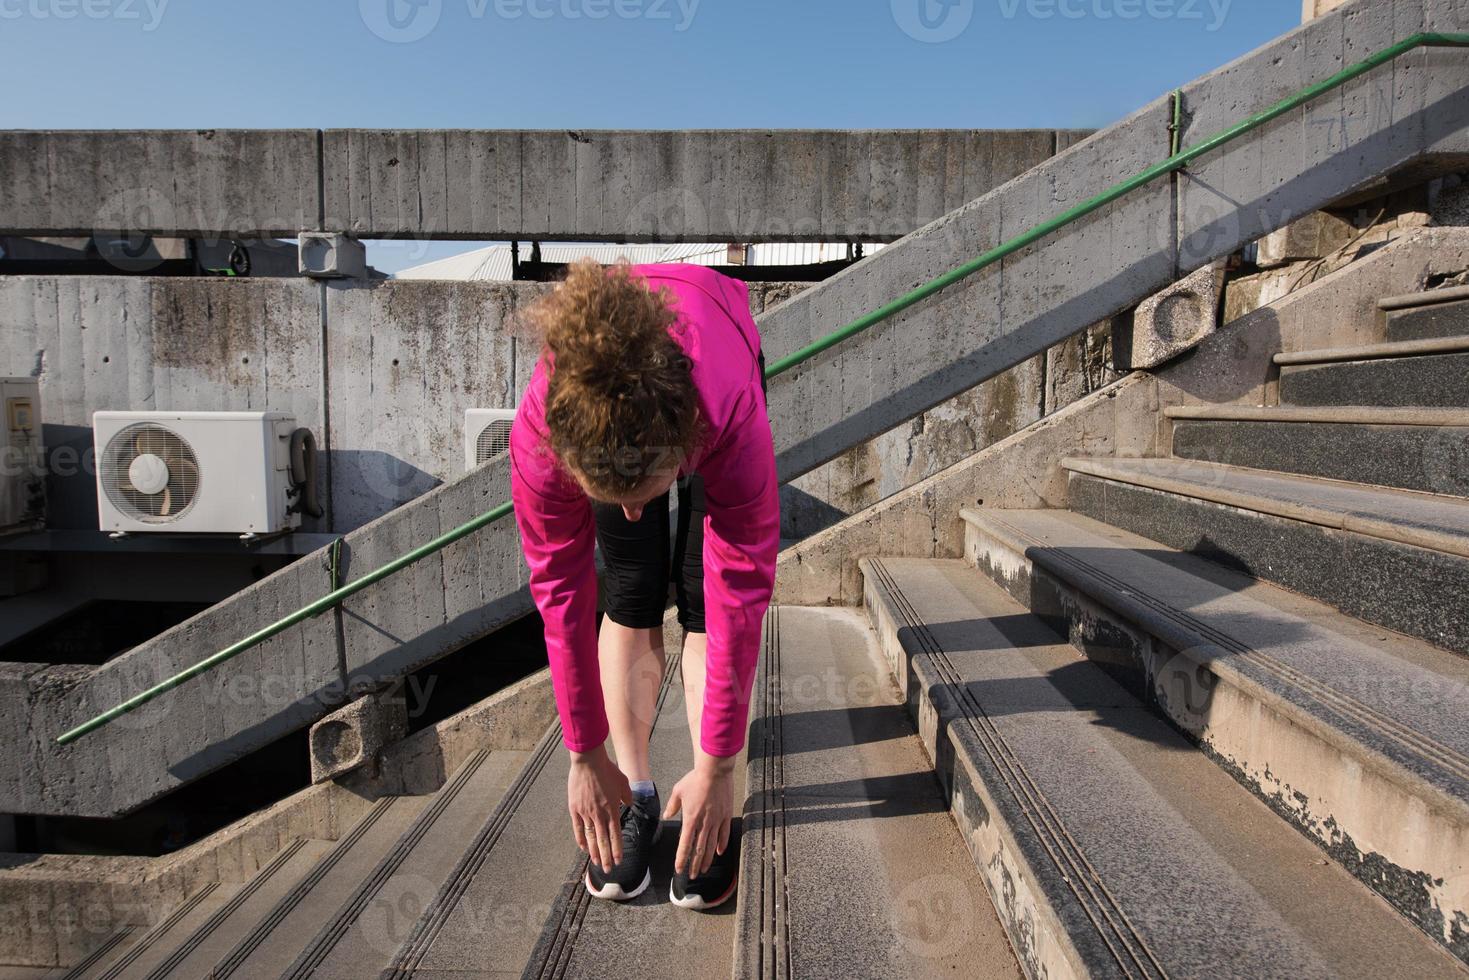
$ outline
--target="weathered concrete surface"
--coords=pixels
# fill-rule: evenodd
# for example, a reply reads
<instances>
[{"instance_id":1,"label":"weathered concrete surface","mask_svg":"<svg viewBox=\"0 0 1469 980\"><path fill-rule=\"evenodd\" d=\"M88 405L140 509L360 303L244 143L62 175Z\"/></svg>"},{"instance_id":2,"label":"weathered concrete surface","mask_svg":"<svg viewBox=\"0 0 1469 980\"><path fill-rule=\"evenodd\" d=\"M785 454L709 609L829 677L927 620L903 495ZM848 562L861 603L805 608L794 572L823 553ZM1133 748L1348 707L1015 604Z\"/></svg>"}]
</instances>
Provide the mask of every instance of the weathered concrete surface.
<instances>
[{"instance_id":1,"label":"weathered concrete surface","mask_svg":"<svg viewBox=\"0 0 1469 980\"><path fill-rule=\"evenodd\" d=\"M121 926L151 926L201 887L212 882L239 883L247 881L294 839L335 840L350 831L375 800L387 795L422 795L434 792L474 751L527 750L539 740L556 715L549 674L544 670L506 688L466 710L385 748L376 772L363 770L301 791L256 814L248 816L176 853L156 858L10 854L0 855L0 963L42 967L71 966Z\"/></svg>"},{"instance_id":2,"label":"weathered concrete surface","mask_svg":"<svg viewBox=\"0 0 1469 980\"><path fill-rule=\"evenodd\" d=\"M1177 179L1177 199L1169 182L1160 181L935 296L771 382L772 416L786 421L775 436L781 477L791 479L1082 329L1103 315L1126 307L1191 271L1389 171L1468 149L1469 64L1429 53L1426 64L1410 58L1383 68L1336 98L1325 97L1337 127L1314 126L1318 106L1297 111L1200 161ZM1170 105L1163 99L767 314L767 330L803 342L879 304L1155 162L1164 149ZM1330 75L1345 51L1366 54L1454 13L1453 4L1438 0L1426 4L1351 4L1186 87L1187 142L1226 128L1247 108L1269 105L1306 81ZM1386 93L1387 107L1359 105L1363 86Z\"/></svg>"},{"instance_id":3,"label":"weathered concrete surface","mask_svg":"<svg viewBox=\"0 0 1469 980\"><path fill-rule=\"evenodd\" d=\"M308 737L312 784L321 783L362 767L375 768L380 751L386 746L402 739L407 733L408 720L406 705L397 689L390 690L358 698L312 725Z\"/></svg>"},{"instance_id":4,"label":"weathered concrete surface","mask_svg":"<svg viewBox=\"0 0 1469 980\"><path fill-rule=\"evenodd\" d=\"M0 131L0 231L20 235L60 236L108 233L241 237L295 236L304 229L348 233L360 238L387 238L750 241L895 239L1018 175L1085 133L1069 130L739 131L211 130L203 131Z\"/></svg>"},{"instance_id":5,"label":"weathered concrete surface","mask_svg":"<svg viewBox=\"0 0 1469 980\"><path fill-rule=\"evenodd\" d=\"M1462 267L1469 261L1469 230L1431 228L1414 231L1369 256L1223 328L1203 342L1192 357L1173 362L1150 374L1135 373L1054 413L1022 431L806 539L783 553L778 564L776 601L791 604L855 604L861 600L862 580L856 563L861 556L956 557L962 553L962 523L957 516L959 507L1058 508L1066 506L1066 478L1059 462L1069 455L1139 457L1166 455L1171 432L1161 412L1167 405L1262 404L1274 397L1272 357L1281 350L1309 350L1377 340L1377 300L1421 288L1426 278Z\"/></svg>"},{"instance_id":6,"label":"weathered concrete surface","mask_svg":"<svg viewBox=\"0 0 1469 980\"><path fill-rule=\"evenodd\" d=\"M1338 110L1354 123L1340 140L1322 140L1305 109L1268 128L1247 147L1223 152L1181 179L1182 201L1167 180L1148 187L774 380L769 391L780 475L788 481L1073 335L1106 314L1130 306L1190 271L1388 171L1463 149L1463 102L1469 99L1469 65L1428 55L1432 71L1388 65L1362 84L1400 83L1391 112L1371 126L1354 102ZM286 665L257 658L277 657L308 665L280 698L238 697L207 713L211 679L197 679L169 693L157 707L177 714L163 737L99 737L58 753L43 733L62 731L114 700L102 687L143 664L176 669L185 648L210 647L217 636L241 636L320 593L320 555L310 557L83 679L22 678L28 692L4 721L18 743L29 732L31 758L0 772L0 791L17 794L39 779L39 801L6 810L109 814L140 804L322 714L330 707L316 692L329 680L392 680L529 609L513 526L505 521L357 595L340 613L346 646L337 651L325 619L288 631L245 657L225 678L279 677ZM766 314L761 325L774 351L791 349L1155 162L1166 148L1170 103L1164 99ZM1207 132L1276 97L1284 79L1329 75L1315 56L1334 42L1336 51L1376 50L1399 36L1445 20L1448 2L1373 4L1358 0L1189 87L1187 102L1195 124ZM347 536L348 579L490 508L509 495L504 465L490 464ZM1088 445L1066 450L1105 456L1158 445L1155 402L1130 403L1147 386L1123 382L1108 391L1115 411L1125 389L1129 419L1098 425ZM920 515L926 535L902 547L938 549L945 536L932 507ZM1012 489L1045 486L1055 475L1020 458ZM1049 431L1073 443L1075 416L1063 410ZM1220 373L1208 380L1215 390L1240 379ZM340 655L348 676L335 676Z\"/></svg>"},{"instance_id":7,"label":"weathered concrete surface","mask_svg":"<svg viewBox=\"0 0 1469 980\"><path fill-rule=\"evenodd\" d=\"M327 130L323 144L327 223L361 237L513 238L702 241L892 240L908 233L1014 177L1055 153L1058 141L1075 137L1073 131L1019 130L804 131L800 130L680 131Z\"/></svg>"},{"instance_id":8,"label":"weathered concrete surface","mask_svg":"<svg viewBox=\"0 0 1469 980\"><path fill-rule=\"evenodd\" d=\"M1349 221L1319 210L1267 235L1257 243L1257 264L1262 268L1275 268L1294 261L1316 259L1323 257L1347 244L1358 231Z\"/></svg>"},{"instance_id":9,"label":"weathered concrete surface","mask_svg":"<svg viewBox=\"0 0 1469 980\"><path fill-rule=\"evenodd\" d=\"M463 411L469 407L513 407L527 383L538 344L513 322L515 314L548 287L534 283L432 282L314 283L298 279L0 276L0 371L39 379L49 457L50 527L96 529L96 482L90 466L92 412L110 409L278 410L291 412L316 434L322 458L319 491L328 512L320 519L305 518L303 530L346 533L461 474ZM752 312L757 314L807 287L799 283L759 283L750 286Z\"/></svg>"},{"instance_id":10,"label":"weathered concrete surface","mask_svg":"<svg viewBox=\"0 0 1469 980\"><path fill-rule=\"evenodd\" d=\"M181 236L294 237L300 230L317 227L321 217L317 144L319 134L313 130L203 130L191 131L0 131L0 226L9 234L62 236L101 233L152 233Z\"/></svg>"},{"instance_id":11,"label":"weathered concrete surface","mask_svg":"<svg viewBox=\"0 0 1469 980\"><path fill-rule=\"evenodd\" d=\"M1139 304L1127 328L1114 331L1114 362L1118 370L1140 370L1153 368L1193 348L1216 329L1219 321L1219 304L1225 277L1224 263L1219 261L1199 269Z\"/></svg>"}]
</instances>

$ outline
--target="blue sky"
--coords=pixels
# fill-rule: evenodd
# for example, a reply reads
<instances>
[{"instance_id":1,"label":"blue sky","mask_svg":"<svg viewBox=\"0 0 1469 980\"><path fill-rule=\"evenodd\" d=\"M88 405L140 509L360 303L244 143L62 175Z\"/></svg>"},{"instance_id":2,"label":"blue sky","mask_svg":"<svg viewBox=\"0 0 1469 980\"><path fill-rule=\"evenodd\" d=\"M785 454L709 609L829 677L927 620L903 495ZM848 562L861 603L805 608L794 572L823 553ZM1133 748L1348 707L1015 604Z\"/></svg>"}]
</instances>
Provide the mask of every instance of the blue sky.
<instances>
[{"instance_id":1,"label":"blue sky","mask_svg":"<svg viewBox=\"0 0 1469 980\"><path fill-rule=\"evenodd\" d=\"M1300 22L1296 0L526 0L0 0L0 128L453 127L519 128L868 127L1093 127L1107 124L1163 92L1247 52Z\"/></svg>"}]
</instances>

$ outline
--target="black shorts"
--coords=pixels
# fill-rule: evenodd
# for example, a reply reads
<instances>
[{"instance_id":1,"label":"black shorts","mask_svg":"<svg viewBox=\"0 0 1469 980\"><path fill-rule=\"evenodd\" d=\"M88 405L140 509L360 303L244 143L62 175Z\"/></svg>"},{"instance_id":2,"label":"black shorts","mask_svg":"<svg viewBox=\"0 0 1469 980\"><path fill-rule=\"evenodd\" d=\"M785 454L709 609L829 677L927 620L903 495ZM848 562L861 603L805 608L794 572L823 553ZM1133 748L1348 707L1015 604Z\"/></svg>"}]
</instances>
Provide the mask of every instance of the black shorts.
<instances>
[{"instance_id":1,"label":"black shorts","mask_svg":"<svg viewBox=\"0 0 1469 980\"><path fill-rule=\"evenodd\" d=\"M655 628L663 623L670 581L674 585L679 624L689 633L706 632L702 561L705 508L703 478L696 473L677 481L678 509L677 527L670 529L668 492L646 504L637 522L628 522L621 505L592 502L597 541L604 567L602 595L605 614L614 622L627 628ZM758 359L764 389L764 352Z\"/></svg>"}]
</instances>

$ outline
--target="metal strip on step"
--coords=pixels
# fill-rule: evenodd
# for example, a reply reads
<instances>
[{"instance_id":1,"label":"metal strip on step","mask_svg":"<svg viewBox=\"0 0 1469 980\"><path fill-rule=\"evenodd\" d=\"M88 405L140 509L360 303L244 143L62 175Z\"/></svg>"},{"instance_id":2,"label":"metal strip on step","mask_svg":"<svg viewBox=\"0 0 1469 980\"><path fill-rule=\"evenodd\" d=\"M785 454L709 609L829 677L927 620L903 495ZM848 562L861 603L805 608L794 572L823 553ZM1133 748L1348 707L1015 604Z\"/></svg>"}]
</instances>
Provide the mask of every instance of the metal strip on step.
<instances>
[{"instance_id":1,"label":"metal strip on step","mask_svg":"<svg viewBox=\"0 0 1469 980\"><path fill-rule=\"evenodd\" d=\"M330 955L355 923L362 912L392 876L398 871L419 842L428 834L490 756L486 750L477 750L460 767L452 779L438 791L432 804L420 814L339 911L336 917L325 926L282 976L282 980L307 980Z\"/></svg>"},{"instance_id":2,"label":"metal strip on step","mask_svg":"<svg viewBox=\"0 0 1469 980\"><path fill-rule=\"evenodd\" d=\"M1039 539L988 511L985 519L1008 530L1021 544L1026 559L1078 585L1077 579L1091 579L1116 593L1107 603L1125 615L1129 604L1136 604L1155 617L1197 636L1255 667L1287 687L1292 687L1346 724L1371 729L1396 742L1413 755L1461 779L1469 780L1469 757L1427 736L1407 727L1382 712L1213 627L1182 610L1139 592L1121 579ZM1173 636L1164 638L1180 649L1199 645ZM1223 669L1236 673L1228 661L1220 660ZM1364 745L1364 751L1376 751ZM1134 608L1131 618L1138 618Z\"/></svg>"},{"instance_id":3,"label":"metal strip on step","mask_svg":"<svg viewBox=\"0 0 1469 980\"><path fill-rule=\"evenodd\" d=\"M415 923L413 930L380 976L394 980L406 980L414 975L473 880L479 872L534 783L561 744L561 724L557 721L545 733L513 782L431 902Z\"/></svg>"},{"instance_id":4,"label":"metal strip on step","mask_svg":"<svg viewBox=\"0 0 1469 980\"><path fill-rule=\"evenodd\" d=\"M1039 786L962 679L948 655L881 560L875 557L868 562L878 585L960 704L960 713L1074 899L1125 976L1165 980L1169 974L1106 885Z\"/></svg>"},{"instance_id":5,"label":"metal strip on step","mask_svg":"<svg viewBox=\"0 0 1469 980\"><path fill-rule=\"evenodd\" d=\"M296 838L282 850L243 887L203 923L160 964L146 976L145 980L164 980L198 949L200 945L250 898L255 894L275 875L280 872L305 845L305 839Z\"/></svg>"},{"instance_id":6,"label":"metal strip on step","mask_svg":"<svg viewBox=\"0 0 1469 980\"><path fill-rule=\"evenodd\" d=\"M293 889L280 899L270 911L211 971L209 980L226 980L245 962L285 918L291 914L350 851L354 848L373 826L395 803L397 797L386 797L377 801L347 834L336 843L333 847Z\"/></svg>"},{"instance_id":7,"label":"metal strip on step","mask_svg":"<svg viewBox=\"0 0 1469 980\"><path fill-rule=\"evenodd\" d=\"M137 960L208 897L221 886L219 882L211 882L192 895L161 922L155 926L136 944L104 973L99 980L116 980Z\"/></svg>"}]
</instances>

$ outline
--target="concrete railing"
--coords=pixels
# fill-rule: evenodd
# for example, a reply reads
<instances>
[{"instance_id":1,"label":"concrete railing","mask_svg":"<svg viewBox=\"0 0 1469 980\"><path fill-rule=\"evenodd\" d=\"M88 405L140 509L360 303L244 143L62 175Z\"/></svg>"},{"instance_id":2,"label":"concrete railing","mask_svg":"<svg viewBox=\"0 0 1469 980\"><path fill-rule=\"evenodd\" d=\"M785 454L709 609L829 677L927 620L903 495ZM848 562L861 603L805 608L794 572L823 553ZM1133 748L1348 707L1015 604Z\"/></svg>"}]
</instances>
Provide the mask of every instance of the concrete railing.
<instances>
[{"instance_id":1,"label":"concrete railing","mask_svg":"<svg viewBox=\"0 0 1469 980\"><path fill-rule=\"evenodd\" d=\"M738 131L210 130L202 131L0 131L0 234L57 236L126 233L213 237L294 236L304 230L348 233L360 239L391 238L495 240L728 241L895 240L1025 171L1087 135L1077 130Z\"/></svg>"},{"instance_id":2,"label":"concrete railing","mask_svg":"<svg viewBox=\"0 0 1469 980\"><path fill-rule=\"evenodd\" d=\"M787 480L1003 370L1109 313L1134 304L1190 270L1384 175L1408 168L1449 167L1469 160L1469 60L1459 51L1424 50L1412 53L1195 164L1191 172L1162 179L774 380L769 391L781 476ZM345 636L341 665L327 661L326 617L300 625L249 652L218 678L198 677L149 704L130 727L110 728L58 750L46 740L117 702L120 676L156 681L325 592L309 580L322 556L308 559L85 677L44 684L23 676L32 712L12 733L31 749L20 776L0 772L0 808L30 812L122 813L305 723L326 677L398 677L527 610L523 566L511 522L500 522L349 598L339 613ZM1173 102L1165 98L839 276L777 307L760 320L767 350L777 355L795 349L1169 155ZM1357 1L1186 87L1181 94L1185 145L1420 30L1457 30L1461 4ZM509 495L504 465L491 464L347 536L348 580L489 509ZM281 698L216 695L235 678L300 676L301 684L281 686ZM12 788L51 807L68 795L70 810L38 810L9 804Z\"/></svg>"}]
</instances>

